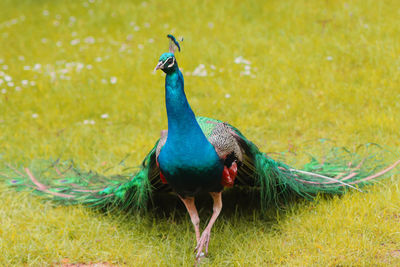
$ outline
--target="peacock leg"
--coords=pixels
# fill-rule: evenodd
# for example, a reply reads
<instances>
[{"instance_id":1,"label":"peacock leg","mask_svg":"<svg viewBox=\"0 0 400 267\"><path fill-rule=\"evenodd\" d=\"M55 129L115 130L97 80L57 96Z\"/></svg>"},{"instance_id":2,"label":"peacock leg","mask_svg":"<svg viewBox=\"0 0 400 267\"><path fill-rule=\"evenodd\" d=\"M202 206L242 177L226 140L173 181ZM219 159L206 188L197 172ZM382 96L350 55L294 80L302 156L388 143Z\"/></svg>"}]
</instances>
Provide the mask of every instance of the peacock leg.
<instances>
[{"instance_id":1,"label":"peacock leg","mask_svg":"<svg viewBox=\"0 0 400 267\"><path fill-rule=\"evenodd\" d=\"M202 255L202 250L205 249L205 255L209 254L208 253L208 248L210 237L211 230L214 224L222 209L222 192L210 192L210 194L213 199L214 204L213 205L213 213L211 218L207 226L203 232L197 245L195 250L197 251L196 257L197 261Z\"/></svg>"},{"instance_id":2,"label":"peacock leg","mask_svg":"<svg viewBox=\"0 0 400 267\"><path fill-rule=\"evenodd\" d=\"M198 243L200 238L200 234L199 225L200 221L196 207L194 197L190 197L184 198L178 195L184 204L190 216L190 217L195 229L196 239L197 243Z\"/></svg>"}]
</instances>

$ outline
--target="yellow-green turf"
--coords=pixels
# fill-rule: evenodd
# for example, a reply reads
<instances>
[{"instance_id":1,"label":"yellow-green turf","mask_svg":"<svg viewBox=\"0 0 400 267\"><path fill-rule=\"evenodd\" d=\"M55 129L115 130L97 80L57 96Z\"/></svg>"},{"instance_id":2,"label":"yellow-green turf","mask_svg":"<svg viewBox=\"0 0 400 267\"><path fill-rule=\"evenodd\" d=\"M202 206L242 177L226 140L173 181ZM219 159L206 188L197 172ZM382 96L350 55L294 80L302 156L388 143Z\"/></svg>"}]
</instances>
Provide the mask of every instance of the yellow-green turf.
<instances>
[{"instance_id":1,"label":"yellow-green turf","mask_svg":"<svg viewBox=\"0 0 400 267\"><path fill-rule=\"evenodd\" d=\"M196 114L216 118L233 124L264 151L300 150L307 141L322 138L334 139L337 145L353 148L359 144L374 142L396 150L400 147L400 33L399 28L400 2L363 0L329 1L308 0L230 1L113 1L99 0L87 1L1 0L0 6L0 162L28 166L33 159L72 159L84 169L102 170L117 165L124 157L126 166L138 165L167 125L164 103L164 74L152 72L160 54L167 51L167 33L183 36L182 52L176 56L185 76L186 90L190 103ZM230 199L213 229L209 257L201 262L206 266L375 266L400 265L400 202L399 175L395 174L363 193L353 192L343 197L289 205L285 211L271 211L269 216L263 217L255 210L247 210L246 202L236 207L235 198ZM0 185L0 266L47 266L71 263L104 263L133 266L191 266L194 262L194 234L188 215L179 201L172 198L171 205L178 207L169 213L151 211L146 215L104 215L82 207L57 207L25 192L17 192ZM203 227L210 214L211 204L207 202L199 208ZM204 64L206 73L202 73L200 64Z\"/></svg>"}]
</instances>

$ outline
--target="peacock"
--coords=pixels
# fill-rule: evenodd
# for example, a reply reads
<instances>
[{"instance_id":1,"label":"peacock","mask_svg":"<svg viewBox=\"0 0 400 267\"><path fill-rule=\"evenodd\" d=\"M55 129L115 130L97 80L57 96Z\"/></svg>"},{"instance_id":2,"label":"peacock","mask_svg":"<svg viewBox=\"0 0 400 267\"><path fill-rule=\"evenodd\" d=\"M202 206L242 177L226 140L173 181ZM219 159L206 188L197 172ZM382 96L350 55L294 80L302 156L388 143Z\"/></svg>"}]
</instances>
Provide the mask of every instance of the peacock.
<instances>
[{"instance_id":1,"label":"peacock","mask_svg":"<svg viewBox=\"0 0 400 267\"><path fill-rule=\"evenodd\" d=\"M174 193L184 203L194 228L196 241L195 256L197 260L207 255L212 228L222 209L222 192L232 187L240 187L256 189L260 196L262 210L292 196L297 196L312 199L319 193L340 194L349 189L361 191L361 187L390 171L400 164L400 160L385 168L384 163L368 166L368 158L352 157L348 160L335 150L321 160L314 158L301 169L294 168L262 152L235 127L220 120L204 117L196 117L185 95L183 76L174 53L181 50L180 44L174 36L169 35L169 52L162 54L154 70L162 70L165 74L165 99L168 122L168 130L163 130L159 139L144 159L139 169L132 173L107 176L98 173L82 171L71 162L55 161L41 167L40 176L46 183L39 181L30 167L19 169L10 165L0 176L6 179L8 184L18 189L27 189L63 204L85 204L91 207L109 210L116 209L142 210L146 208L153 195L161 193ZM213 210L211 218L204 230L200 232L200 220L195 203L195 197L204 193L209 194L213 201Z\"/></svg>"}]
</instances>

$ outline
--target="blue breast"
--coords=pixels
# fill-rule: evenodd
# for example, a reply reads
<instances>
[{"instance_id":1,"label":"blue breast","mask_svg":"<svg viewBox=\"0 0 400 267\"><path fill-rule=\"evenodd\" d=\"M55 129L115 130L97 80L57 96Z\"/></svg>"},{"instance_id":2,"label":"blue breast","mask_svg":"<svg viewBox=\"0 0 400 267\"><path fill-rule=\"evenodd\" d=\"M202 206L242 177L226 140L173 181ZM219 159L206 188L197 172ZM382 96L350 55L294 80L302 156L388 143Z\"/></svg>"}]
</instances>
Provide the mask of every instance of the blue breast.
<instances>
[{"instance_id":1,"label":"blue breast","mask_svg":"<svg viewBox=\"0 0 400 267\"><path fill-rule=\"evenodd\" d=\"M161 171L170 185L179 193L183 195L193 195L200 192L220 191L221 187L221 181L223 168L223 164L216 153L214 149L210 144L202 146L187 142L192 140L185 139L181 139L180 142L175 142L168 140L161 151L158 160Z\"/></svg>"}]
</instances>

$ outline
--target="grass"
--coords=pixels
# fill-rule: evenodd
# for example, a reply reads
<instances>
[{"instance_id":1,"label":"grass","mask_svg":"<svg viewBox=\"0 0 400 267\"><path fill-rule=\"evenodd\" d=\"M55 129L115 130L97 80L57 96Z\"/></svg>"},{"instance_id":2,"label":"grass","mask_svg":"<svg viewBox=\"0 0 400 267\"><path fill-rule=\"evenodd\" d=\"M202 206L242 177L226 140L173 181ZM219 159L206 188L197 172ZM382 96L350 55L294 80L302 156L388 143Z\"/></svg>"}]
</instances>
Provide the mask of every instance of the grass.
<instances>
[{"instance_id":1,"label":"grass","mask_svg":"<svg viewBox=\"0 0 400 267\"><path fill-rule=\"evenodd\" d=\"M398 150L400 143L398 127L400 123L400 37L397 24L400 5L397 1L251 1L197 1L190 4L186 1L54 1L2 0L0 6L0 160L26 166L31 160L53 158L74 159L82 168L98 170L115 165L128 154L126 165L138 165L167 125L164 103L164 76L151 73L160 55L167 50L166 33L174 33L185 38L177 59L183 71L188 98L196 114L221 119L235 125L264 151L281 151L290 148L302 150L304 142L321 138L332 138L337 144L352 147L372 141ZM350 193L343 197L293 204L285 211L273 211L265 218L254 209L248 210L245 203L227 203L213 230L209 257L203 263L210 266L285 265L291 266L400 265L400 199L399 178L397 174L370 189L368 194ZM193 261L194 233L188 216L178 200L171 199L171 206L178 206L167 215L152 210L146 215L109 215L99 214L83 207L56 207L27 193L14 192L2 185L0 189L0 265L22 265L43 266L64 263L108 262L116 265L159 266L192 265ZM210 214L210 203L206 202L200 211L203 224ZM245 70L246 63L234 64L239 56L251 62L249 72ZM208 76L196 76L194 70L203 64Z\"/></svg>"}]
</instances>

